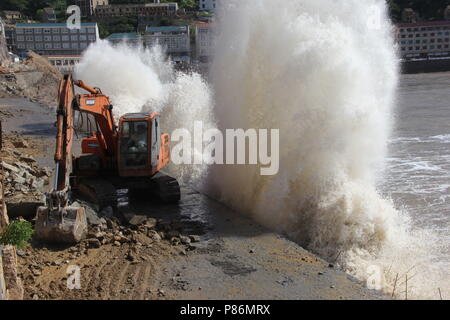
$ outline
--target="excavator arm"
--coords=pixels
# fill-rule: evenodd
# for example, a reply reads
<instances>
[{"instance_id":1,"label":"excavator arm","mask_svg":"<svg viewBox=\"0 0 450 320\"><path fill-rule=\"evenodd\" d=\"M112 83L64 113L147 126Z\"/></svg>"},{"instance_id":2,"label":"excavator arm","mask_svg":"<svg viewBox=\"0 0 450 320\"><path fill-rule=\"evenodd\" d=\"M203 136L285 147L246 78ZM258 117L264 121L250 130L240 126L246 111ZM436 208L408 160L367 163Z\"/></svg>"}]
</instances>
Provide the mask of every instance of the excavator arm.
<instances>
[{"instance_id":1,"label":"excavator arm","mask_svg":"<svg viewBox=\"0 0 450 320\"><path fill-rule=\"evenodd\" d=\"M74 89L71 75L67 75L60 81L56 121L57 135L56 133L55 168L54 183L51 191L46 194L46 207L42 207L38 208L36 223L36 238L49 242L63 242L72 243L80 241L85 235L87 231L87 223L84 208L69 206L70 176L72 172L72 148L74 136Z\"/></svg>"}]
</instances>

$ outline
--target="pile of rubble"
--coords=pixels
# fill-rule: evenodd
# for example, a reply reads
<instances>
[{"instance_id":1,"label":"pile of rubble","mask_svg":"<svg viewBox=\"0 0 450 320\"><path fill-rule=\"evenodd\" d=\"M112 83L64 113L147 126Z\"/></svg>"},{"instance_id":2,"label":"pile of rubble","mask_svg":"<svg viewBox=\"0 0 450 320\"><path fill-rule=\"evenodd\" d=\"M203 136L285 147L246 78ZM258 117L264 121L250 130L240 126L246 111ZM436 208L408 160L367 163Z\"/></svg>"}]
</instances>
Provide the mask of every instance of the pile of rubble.
<instances>
[{"instance_id":1,"label":"pile of rubble","mask_svg":"<svg viewBox=\"0 0 450 320\"><path fill-rule=\"evenodd\" d=\"M140 249L149 248L154 244L166 240L173 246L178 246L181 254L186 254L186 251L196 250L195 243L200 241L199 235L182 235L182 223L175 221L164 221L143 216L135 216L129 222L124 225L117 218L112 215L112 208L107 208L101 211L96 219L96 214L94 210L84 205L87 214L90 230L86 239L73 249L76 254L71 258L76 258L88 249L97 248L110 244L117 247L125 245L129 245L129 249L125 258L134 263L143 262L144 258L139 255Z\"/></svg>"},{"instance_id":2,"label":"pile of rubble","mask_svg":"<svg viewBox=\"0 0 450 320\"><path fill-rule=\"evenodd\" d=\"M12 146L3 148L1 154L2 159L1 164L3 168L3 185L5 198L8 203L30 201L43 201L43 196L45 187L48 183L51 172L48 168L43 168L39 167L37 161L30 155L26 153L29 146L27 140L18 136L12 136L8 138L8 143Z\"/></svg>"},{"instance_id":3,"label":"pile of rubble","mask_svg":"<svg viewBox=\"0 0 450 320\"><path fill-rule=\"evenodd\" d=\"M0 68L0 98L21 97L25 97L49 106L56 106L57 93L58 89L58 81L62 78L62 74L43 57L29 50L27 59L23 62L17 63L13 62L5 63Z\"/></svg>"}]
</instances>

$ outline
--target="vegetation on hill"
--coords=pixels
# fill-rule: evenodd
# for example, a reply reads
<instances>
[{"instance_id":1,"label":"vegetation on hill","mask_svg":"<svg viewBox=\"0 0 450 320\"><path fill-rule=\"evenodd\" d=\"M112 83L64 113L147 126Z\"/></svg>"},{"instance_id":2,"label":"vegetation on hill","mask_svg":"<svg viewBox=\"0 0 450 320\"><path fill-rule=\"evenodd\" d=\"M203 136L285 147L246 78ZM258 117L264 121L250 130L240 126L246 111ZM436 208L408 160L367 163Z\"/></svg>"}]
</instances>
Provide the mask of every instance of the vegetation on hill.
<instances>
[{"instance_id":1,"label":"vegetation on hill","mask_svg":"<svg viewBox=\"0 0 450 320\"><path fill-rule=\"evenodd\" d=\"M390 7L391 16L394 21L400 21L401 17L401 13L404 8L411 8L416 11L419 15L421 19L426 20L442 20L444 16L444 9L450 4L450 0L387 0Z\"/></svg>"},{"instance_id":2,"label":"vegetation on hill","mask_svg":"<svg viewBox=\"0 0 450 320\"><path fill-rule=\"evenodd\" d=\"M450 0L386 0L390 9L390 15L395 22L400 21L401 17L401 13L404 8L413 8L419 15L420 19L427 20L441 20L444 16L444 9L450 4ZM55 9L59 20L63 21L67 13L65 13L67 6L73 3L73 1L67 0L0 0L0 10L16 10L20 11L26 16L31 18L38 19L43 7L51 7ZM126 18L111 22L112 27L117 21L117 26L113 27L114 31L120 31L125 32L135 25L130 19ZM198 7L197 1L193 0L161 0L162 3L167 2L178 2L181 8L194 9ZM113 4L136 3L150 3L154 0L109 0L109 3Z\"/></svg>"}]
</instances>

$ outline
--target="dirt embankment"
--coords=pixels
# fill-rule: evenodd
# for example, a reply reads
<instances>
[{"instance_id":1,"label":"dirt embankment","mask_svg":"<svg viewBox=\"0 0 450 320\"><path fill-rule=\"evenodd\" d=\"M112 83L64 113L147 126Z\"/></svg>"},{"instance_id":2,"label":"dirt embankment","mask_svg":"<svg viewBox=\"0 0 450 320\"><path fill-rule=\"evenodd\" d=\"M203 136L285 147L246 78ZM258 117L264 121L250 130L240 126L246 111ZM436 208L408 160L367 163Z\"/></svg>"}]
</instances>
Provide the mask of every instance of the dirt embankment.
<instances>
[{"instance_id":1,"label":"dirt embankment","mask_svg":"<svg viewBox=\"0 0 450 320\"><path fill-rule=\"evenodd\" d=\"M47 59L30 51L26 60L20 63L5 63L0 69L0 98L19 97L25 97L39 102L52 107L56 106L58 89L58 83L62 76L60 72L49 63Z\"/></svg>"}]
</instances>

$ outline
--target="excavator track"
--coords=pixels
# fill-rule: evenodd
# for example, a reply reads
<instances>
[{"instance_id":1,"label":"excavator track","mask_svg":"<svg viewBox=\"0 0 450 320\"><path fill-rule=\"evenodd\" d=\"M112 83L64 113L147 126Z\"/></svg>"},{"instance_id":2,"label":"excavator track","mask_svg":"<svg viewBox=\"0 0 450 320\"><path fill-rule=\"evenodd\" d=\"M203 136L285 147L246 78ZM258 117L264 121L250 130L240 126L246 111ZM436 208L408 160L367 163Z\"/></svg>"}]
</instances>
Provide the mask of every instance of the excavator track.
<instances>
[{"instance_id":1,"label":"excavator track","mask_svg":"<svg viewBox=\"0 0 450 320\"><path fill-rule=\"evenodd\" d=\"M88 179L81 182L78 187L78 191L81 196L94 203L98 205L100 209L110 206L114 208L117 206L117 191L113 184L106 180L97 179L95 180Z\"/></svg>"},{"instance_id":2,"label":"excavator track","mask_svg":"<svg viewBox=\"0 0 450 320\"><path fill-rule=\"evenodd\" d=\"M180 199L180 187L178 181L174 178L160 172L151 178L152 191L162 202L167 203L177 203Z\"/></svg>"}]
</instances>

